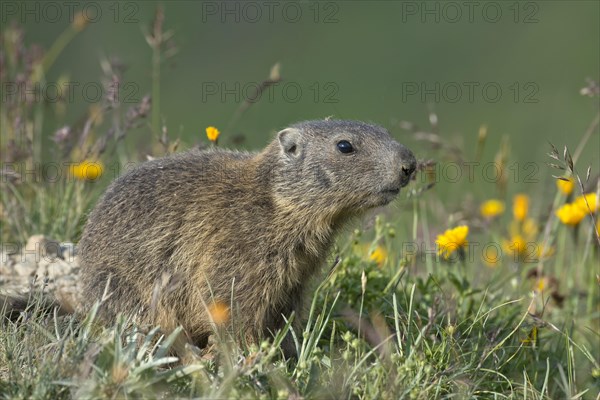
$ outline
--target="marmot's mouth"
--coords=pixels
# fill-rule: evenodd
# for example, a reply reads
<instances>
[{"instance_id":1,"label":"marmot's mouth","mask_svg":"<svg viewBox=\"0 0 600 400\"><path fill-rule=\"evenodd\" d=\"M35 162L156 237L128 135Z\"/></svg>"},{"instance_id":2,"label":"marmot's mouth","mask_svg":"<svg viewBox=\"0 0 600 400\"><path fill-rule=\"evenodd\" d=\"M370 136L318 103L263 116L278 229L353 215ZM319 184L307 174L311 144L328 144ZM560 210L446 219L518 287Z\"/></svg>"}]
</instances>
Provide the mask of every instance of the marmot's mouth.
<instances>
[{"instance_id":1,"label":"marmot's mouth","mask_svg":"<svg viewBox=\"0 0 600 400\"><path fill-rule=\"evenodd\" d=\"M390 195L395 195L399 194L400 190L400 188L387 188L385 189L384 189L380 192L381 194Z\"/></svg>"},{"instance_id":2,"label":"marmot's mouth","mask_svg":"<svg viewBox=\"0 0 600 400\"><path fill-rule=\"evenodd\" d=\"M374 206L383 206L388 204L394 200L398 195L400 191L400 187L389 187L376 192L376 198Z\"/></svg>"}]
</instances>

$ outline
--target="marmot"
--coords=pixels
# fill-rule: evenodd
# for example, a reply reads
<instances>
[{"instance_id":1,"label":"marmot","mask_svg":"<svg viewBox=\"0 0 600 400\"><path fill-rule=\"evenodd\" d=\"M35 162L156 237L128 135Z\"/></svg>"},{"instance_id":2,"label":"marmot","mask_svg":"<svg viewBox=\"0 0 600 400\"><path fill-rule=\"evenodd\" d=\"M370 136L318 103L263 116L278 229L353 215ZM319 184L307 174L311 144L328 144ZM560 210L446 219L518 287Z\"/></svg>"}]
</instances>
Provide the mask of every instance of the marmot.
<instances>
[{"instance_id":1,"label":"marmot","mask_svg":"<svg viewBox=\"0 0 600 400\"><path fill-rule=\"evenodd\" d=\"M278 330L293 311L299 314L306 286L325 260L336 233L349 220L371 208L388 204L408 182L417 164L412 152L394 140L384 128L362 122L338 120L298 122L280 133L262 152L252 153L213 149L202 151L194 150L146 162L130 170L111 184L90 215L79 245L84 306L88 308L105 296L99 315L107 321L113 320L117 313L136 313L139 322L160 326L168 332L181 324L187 340L203 348L214 328L208 311L213 304L230 305L232 322L238 332L254 340ZM293 355L295 351L291 341L284 346L284 352Z\"/></svg>"}]
</instances>

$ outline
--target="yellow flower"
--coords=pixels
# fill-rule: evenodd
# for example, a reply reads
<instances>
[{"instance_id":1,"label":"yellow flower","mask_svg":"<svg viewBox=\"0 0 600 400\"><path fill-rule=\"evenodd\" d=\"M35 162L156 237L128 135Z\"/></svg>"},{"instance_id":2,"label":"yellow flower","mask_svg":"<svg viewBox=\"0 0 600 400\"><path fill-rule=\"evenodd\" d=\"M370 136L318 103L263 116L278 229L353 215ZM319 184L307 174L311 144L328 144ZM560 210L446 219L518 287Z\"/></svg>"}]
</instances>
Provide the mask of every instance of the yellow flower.
<instances>
[{"instance_id":1,"label":"yellow flower","mask_svg":"<svg viewBox=\"0 0 600 400\"><path fill-rule=\"evenodd\" d=\"M491 268L495 268L500 264L501 258L498 256L494 256L489 258L484 258L483 260L487 267Z\"/></svg>"},{"instance_id":2,"label":"yellow flower","mask_svg":"<svg viewBox=\"0 0 600 400\"><path fill-rule=\"evenodd\" d=\"M216 127L210 126L206 128L206 133L207 137L210 141L215 142L217 141L220 134L220 132Z\"/></svg>"},{"instance_id":3,"label":"yellow flower","mask_svg":"<svg viewBox=\"0 0 600 400\"><path fill-rule=\"evenodd\" d=\"M375 262L380 266L386 261L387 257L387 250L381 246L377 246L370 254L369 259Z\"/></svg>"},{"instance_id":4,"label":"yellow flower","mask_svg":"<svg viewBox=\"0 0 600 400\"><path fill-rule=\"evenodd\" d=\"M564 178L568 180L557 179L556 182L557 187L559 191L563 193L564 195L568 195L572 193L574 188L574 182L575 184L573 177L568 177L570 178Z\"/></svg>"},{"instance_id":5,"label":"yellow flower","mask_svg":"<svg viewBox=\"0 0 600 400\"><path fill-rule=\"evenodd\" d=\"M574 202L565 204L556 211L556 214L563 224L575 226L579 224L590 212L596 212L598 208L598 203L596 193L588 193L575 199Z\"/></svg>"},{"instance_id":6,"label":"yellow flower","mask_svg":"<svg viewBox=\"0 0 600 400\"><path fill-rule=\"evenodd\" d=\"M539 260L540 259L546 259L554 255L555 251L554 247L550 246L546 246L542 244L540 244L536 246L536 254Z\"/></svg>"},{"instance_id":7,"label":"yellow flower","mask_svg":"<svg viewBox=\"0 0 600 400\"><path fill-rule=\"evenodd\" d=\"M493 268L497 267L500 264L501 260L501 252L498 248L497 250L494 246L494 250L490 250L490 248L486 248L482 258L484 262L488 267Z\"/></svg>"},{"instance_id":8,"label":"yellow flower","mask_svg":"<svg viewBox=\"0 0 600 400\"><path fill-rule=\"evenodd\" d=\"M588 193L575 199L574 204L582 209L586 213L592 212L593 213L598 210L598 205L596 193ZM587 208L589 204L589 209ZM586 203L587 200L587 205Z\"/></svg>"},{"instance_id":9,"label":"yellow flower","mask_svg":"<svg viewBox=\"0 0 600 400\"><path fill-rule=\"evenodd\" d=\"M505 206L503 202L499 200L492 199L486 201L482 204L480 208L480 212L483 217L489 218L493 218L503 213L505 209Z\"/></svg>"},{"instance_id":10,"label":"yellow flower","mask_svg":"<svg viewBox=\"0 0 600 400\"><path fill-rule=\"evenodd\" d=\"M83 30L88 25L90 21L87 17L87 15L83 12L78 12L74 17L72 23L73 28L74 27L75 31L79 32Z\"/></svg>"},{"instance_id":11,"label":"yellow flower","mask_svg":"<svg viewBox=\"0 0 600 400\"><path fill-rule=\"evenodd\" d=\"M215 302L208 307L208 310L213 322L217 325L222 325L226 323L229 319L230 314L229 307L225 304L221 302Z\"/></svg>"},{"instance_id":12,"label":"yellow flower","mask_svg":"<svg viewBox=\"0 0 600 400\"><path fill-rule=\"evenodd\" d=\"M567 203L562 206L556 211L556 215L560 220L564 224L573 226L577 225L585 218L586 214L584 210L580 207L572 203Z\"/></svg>"},{"instance_id":13,"label":"yellow flower","mask_svg":"<svg viewBox=\"0 0 600 400\"><path fill-rule=\"evenodd\" d=\"M97 179L102 175L104 167L101 161L84 160L83 162L73 165L71 172L76 179L89 181L93 181Z\"/></svg>"},{"instance_id":14,"label":"yellow flower","mask_svg":"<svg viewBox=\"0 0 600 400\"><path fill-rule=\"evenodd\" d=\"M522 226L521 228L525 238L528 240L534 240L537 235L538 231L538 226L536 222L532 218L528 218L523 221Z\"/></svg>"},{"instance_id":15,"label":"yellow flower","mask_svg":"<svg viewBox=\"0 0 600 400\"><path fill-rule=\"evenodd\" d=\"M534 286L534 290L538 292L543 292L550 284L550 280L546 277L543 276L543 277L537 279L537 281Z\"/></svg>"},{"instance_id":16,"label":"yellow flower","mask_svg":"<svg viewBox=\"0 0 600 400\"><path fill-rule=\"evenodd\" d=\"M551 293L554 297L554 295L558 294L558 280L553 276L542 275L538 277L537 275L534 283L533 288L536 292L546 292Z\"/></svg>"},{"instance_id":17,"label":"yellow flower","mask_svg":"<svg viewBox=\"0 0 600 400\"><path fill-rule=\"evenodd\" d=\"M508 240L503 241L503 247L506 252L512 254L515 258L520 257L526 254L527 248L527 243L523 236L519 234L513 236Z\"/></svg>"},{"instance_id":18,"label":"yellow flower","mask_svg":"<svg viewBox=\"0 0 600 400\"><path fill-rule=\"evenodd\" d=\"M461 248L465 248L468 243L466 239L469 231L469 226L463 225L445 231L443 234L437 236L436 243L438 246L438 250L439 254L444 256L447 260L451 254Z\"/></svg>"},{"instance_id":19,"label":"yellow flower","mask_svg":"<svg viewBox=\"0 0 600 400\"><path fill-rule=\"evenodd\" d=\"M529 205L529 197L524 194L519 194L514 197L513 202L513 214L515 219L519 221L523 221L527 217Z\"/></svg>"},{"instance_id":20,"label":"yellow flower","mask_svg":"<svg viewBox=\"0 0 600 400\"><path fill-rule=\"evenodd\" d=\"M535 220L531 218L526 218L522 221L513 220L509 226L509 238L502 241L503 252L512 255L514 262L534 262L543 256L545 258L552 255L551 248L544 249L537 241L539 228Z\"/></svg>"}]
</instances>

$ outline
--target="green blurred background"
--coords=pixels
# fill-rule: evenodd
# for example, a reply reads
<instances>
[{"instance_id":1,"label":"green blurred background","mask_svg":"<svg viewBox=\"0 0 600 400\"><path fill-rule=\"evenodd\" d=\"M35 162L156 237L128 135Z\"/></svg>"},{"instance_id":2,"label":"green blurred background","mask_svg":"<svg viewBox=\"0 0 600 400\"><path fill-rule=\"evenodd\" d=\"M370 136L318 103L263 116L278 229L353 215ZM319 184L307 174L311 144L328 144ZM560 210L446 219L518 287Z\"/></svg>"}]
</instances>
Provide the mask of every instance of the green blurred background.
<instances>
[{"instance_id":1,"label":"green blurred background","mask_svg":"<svg viewBox=\"0 0 600 400\"><path fill-rule=\"evenodd\" d=\"M123 82L134 82L138 88L137 99L151 92L151 51L144 37L159 3L165 9L165 29L173 31L178 53L163 63L161 81L161 113L172 135L180 135L186 147L204 140L204 128L210 124L225 130L246 90L268 77L270 68L279 61L283 81L272 90L272 100L265 93L222 138L241 133L248 139L241 146L253 149L262 148L276 130L298 120L328 117L373 121L387 127L397 139L411 146L420 158L435 158L439 155L398 127L398 121L408 120L428 129L428 110L432 105L438 115L441 136L466 149L467 159L473 155L479 126L486 123L489 135L482 160L492 161L504 134L509 136L512 147L511 162L519 162L523 177L523 163L533 161L540 167L536 175L541 193L553 193L552 170L545 167L548 140L561 149L566 144L573 151L598 110L598 97L590 99L578 93L589 77L597 81L600 69L600 1L474 2L329 1L317 2L202 2L198 1L96 2L86 10L95 20L66 47L46 77L52 83L66 74L71 82L99 82L101 75L100 59L115 56L128 66ZM40 43L46 50L69 25L67 7L56 21L21 14L24 9L43 11L44 2L7 2L13 8L3 10L2 22L18 21L24 25L27 43ZM599 170L600 141L596 130L577 165L582 175L591 163L594 173ZM454 185L441 190L470 191L485 197L492 184ZM67 120L82 115L91 103L78 100L68 108ZM236 93L206 93L207 87L222 86L236 92L236 82L240 89ZM439 98L429 93L423 99L419 86L433 88L440 83ZM48 137L61 126L48 120ZM470 100L466 81L477 85ZM511 191L530 184L519 178ZM129 145L148 140L141 134ZM86 2L80 2L75 11L83 9ZM406 92L417 87L418 93ZM498 86L503 94L494 93Z\"/></svg>"}]
</instances>

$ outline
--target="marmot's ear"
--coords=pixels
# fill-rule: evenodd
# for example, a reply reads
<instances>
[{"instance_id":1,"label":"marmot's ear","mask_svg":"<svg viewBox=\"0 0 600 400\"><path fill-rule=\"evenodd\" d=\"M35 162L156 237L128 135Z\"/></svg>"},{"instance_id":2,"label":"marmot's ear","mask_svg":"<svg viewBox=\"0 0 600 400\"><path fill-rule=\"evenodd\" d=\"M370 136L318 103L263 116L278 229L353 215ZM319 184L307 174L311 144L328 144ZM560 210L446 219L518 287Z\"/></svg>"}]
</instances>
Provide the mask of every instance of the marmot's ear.
<instances>
[{"instance_id":1,"label":"marmot's ear","mask_svg":"<svg viewBox=\"0 0 600 400\"><path fill-rule=\"evenodd\" d=\"M301 147L300 138L300 131L296 129L292 128L287 128L279 132L277 136L283 153L291 157L297 157L300 153L300 145Z\"/></svg>"}]
</instances>

